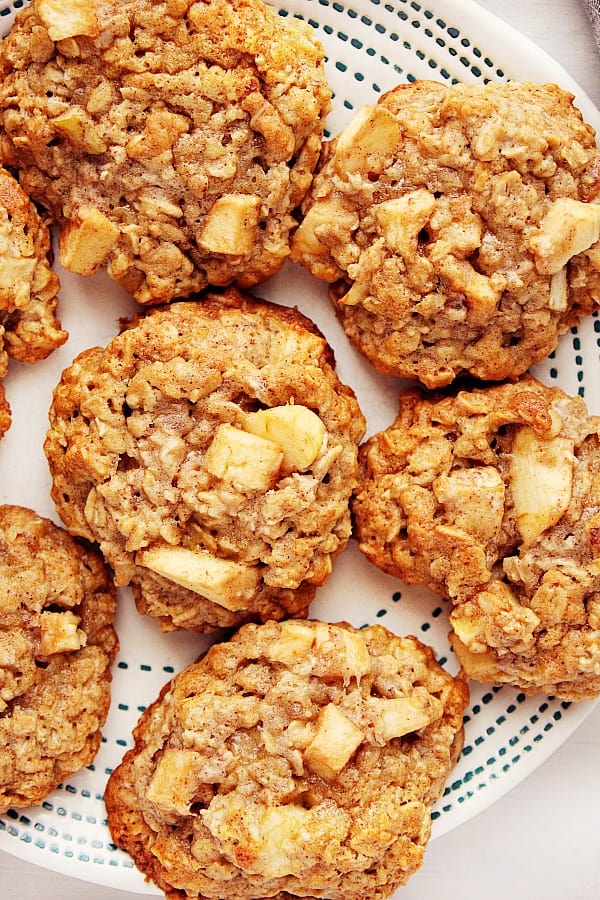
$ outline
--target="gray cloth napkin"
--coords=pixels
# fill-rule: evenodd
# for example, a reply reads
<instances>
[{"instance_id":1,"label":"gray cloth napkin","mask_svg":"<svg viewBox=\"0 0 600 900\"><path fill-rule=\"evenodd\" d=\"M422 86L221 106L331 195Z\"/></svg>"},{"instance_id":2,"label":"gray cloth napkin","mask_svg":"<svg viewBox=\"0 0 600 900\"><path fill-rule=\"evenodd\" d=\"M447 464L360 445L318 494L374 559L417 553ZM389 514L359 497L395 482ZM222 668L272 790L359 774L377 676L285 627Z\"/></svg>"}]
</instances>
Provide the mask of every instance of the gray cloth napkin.
<instances>
[{"instance_id":1,"label":"gray cloth napkin","mask_svg":"<svg viewBox=\"0 0 600 900\"><path fill-rule=\"evenodd\" d=\"M597 42L600 46L600 0L582 0L583 5L587 12L592 23L594 34Z\"/></svg>"}]
</instances>

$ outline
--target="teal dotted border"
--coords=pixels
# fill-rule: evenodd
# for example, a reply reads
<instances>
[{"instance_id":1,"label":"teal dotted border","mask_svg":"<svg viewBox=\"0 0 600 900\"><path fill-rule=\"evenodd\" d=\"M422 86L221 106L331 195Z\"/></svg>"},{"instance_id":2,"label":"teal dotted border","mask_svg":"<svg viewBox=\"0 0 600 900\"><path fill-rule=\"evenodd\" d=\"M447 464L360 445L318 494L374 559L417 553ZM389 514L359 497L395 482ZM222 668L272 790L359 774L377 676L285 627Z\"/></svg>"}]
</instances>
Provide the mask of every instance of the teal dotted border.
<instances>
[{"instance_id":1,"label":"teal dotted border","mask_svg":"<svg viewBox=\"0 0 600 900\"><path fill-rule=\"evenodd\" d=\"M20 10L29 4L30 0L13 0L13 2L9 4L4 4L0 6L0 17L7 17L16 14Z\"/></svg>"},{"instance_id":2,"label":"teal dotted border","mask_svg":"<svg viewBox=\"0 0 600 900\"><path fill-rule=\"evenodd\" d=\"M476 77L485 81L507 79L506 73L488 56L484 54L457 26L450 25L431 10L414 1L399 0L400 6L380 0L369 0L373 14L369 15L357 11L354 7L345 5L336 0L306 0L308 5L312 4L331 9L352 21L356 21L396 44L413 53L432 70L432 74L439 73L443 79L455 83L461 79L451 75L447 68L437 57L417 46L404 35L400 35L387 19L385 25L382 19L382 12L397 20L400 27L408 25L431 41ZM327 36L335 36L341 43L348 43L357 49L364 49L368 56L375 57L385 65L390 65L409 82L416 80L416 76L371 47L365 47L363 39L351 38L346 30L338 30L302 13L294 12L292 16L306 21L316 30L322 29ZM339 71L346 72L349 66L339 59L335 64ZM407 9L423 14L425 22L411 16ZM364 73L357 71L352 74L357 81L364 81ZM290 10L278 9L279 14L283 16L290 15ZM379 90L376 84L372 88Z\"/></svg>"},{"instance_id":3,"label":"teal dotted border","mask_svg":"<svg viewBox=\"0 0 600 900\"><path fill-rule=\"evenodd\" d=\"M432 812L432 821L439 819L442 814L452 811L456 803L460 805L491 784L521 761L524 755L529 754L543 739L563 717L563 711L568 710L571 704L567 702L560 702L560 708L554 709L549 720L546 715L557 702L550 698L541 703L536 712L529 716L529 722L520 728L518 735L514 735L497 749L485 762L465 771L461 778L457 778L447 785L441 798ZM496 733L497 728L505 724L509 716L527 699L525 694L519 693L511 704L495 720L495 724L486 726L485 735L481 734L470 744L465 744L462 751L462 758L467 757L490 737ZM496 687L482 696L481 703L477 703L472 706L470 712L476 716L482 708L494 699L494 695L503 690ZM470 722L471 716L465 715L465 723ZM481 779L474 782L472 789L469 785L477 778ZM522 743L523 738L527 738L527 743ZM480 778L486 772L486 778Z\"/></svg>"},{"instance_id":4,"label":"teal dotted border","mask_svg":"<svg viewBox=\"0 0 600 900\"><path fill-rule=\"evenodd\" d=\"M592 362L600 363L600 320L599 313L596 309L588 318L593 322L591 332L583 332L580 326L574 326L569 330L571 352L568 364L568 375L573 381L570 390L571 394L576 392L581 398L586 399L586 390L584 364ZM557 352L553 351L544 362L547 367L547 376L553 381L558 382L561 374L556 363ZM597 385L589 381L586 389L597 390ZM565 335L562 342L567 342L569 338ZM565 363L563 359L562 366L564 375ZM565 344L563 343L560 348L564 352Z\"/></svg>"},{"instance_id":5,"label":"teal dotted border","mask_svg":"<svg viewBox=\"0 0 600 900\"><path fill-rule=\"evenodd\" d=\"M39 849L71 859L75 858L81 862L116 867L134 868L133 862L112 843L103 841L98 838L87 839L83 834L74 835L71 830L59 830L55 825L47 825L38 819L34 821L31 817L11 808L0 821L0 832L5 832L26 844L31 844ZM70 812L63 806L47 800L40 803L40 808L66 822L83 822L93 826L97 825L103 831L107 826L107 820L91 815L84 815L77 811ZM79 793L73 785L67 784L60 788L73 795ZM90 791L82 790L79 795L89 800L91 796ZM108 858L99 854L101 851L111 854ZM96 799L102 799L102 795L96 795ZM28 829L32 829L36 833L32 835ZM63 842L69 846L60 848Z\"/></svg>"}]
</instances>

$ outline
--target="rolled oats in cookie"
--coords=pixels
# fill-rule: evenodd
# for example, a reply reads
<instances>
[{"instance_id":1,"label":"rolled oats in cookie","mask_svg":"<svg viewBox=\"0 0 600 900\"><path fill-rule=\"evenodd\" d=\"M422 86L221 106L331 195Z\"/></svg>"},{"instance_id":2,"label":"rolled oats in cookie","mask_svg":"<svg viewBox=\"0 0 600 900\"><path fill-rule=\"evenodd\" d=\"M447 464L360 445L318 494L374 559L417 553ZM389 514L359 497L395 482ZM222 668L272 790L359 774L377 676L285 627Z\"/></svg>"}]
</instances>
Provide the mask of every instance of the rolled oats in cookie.
<instances>
[{"instance_id":1,"label":"rolled oats in cookie","mask_svg":"<svg viewBox=\"0 0 600 900\"><path fill-rule=\"evenodd\" d=\"M113 626L116 593L110 575L99 554L76 541L54 523L25 508L5 504L0 507L0 811L40 803L59 783L94 760L110 703L110 667L119 646Z\"/></svg>"},{"instance_id":2,"label":"rolled oats in cookie","mask_svg":"<svg viewBox=\"0 0 600 900\"><path fill-rule=\"evenodd\" d=\"M50 266L51 248L50 234L47 225L14 177L0 167L0 381L6 374L9 356L21 361L32 363L45 358L67 340L67 334L61 327L55 316L58 300L59 280ZM0 437L9 426L10 420L5 400L0 399Z\"/></svg>"},{"instance_id":3,"label":"rolled oats in cookie","mask_svg":"<svg viewBox=\"0 0 600 900\"><path fill-rule=\"evenodd\" d=\"M325 145L318 171L302 208L304 217L293 239L292 258L331 285L330 295L349 339L382 373L418 379L429 388L442 387L465 372L485 381L519 376L554 349L561 334L600 304L600 156L593 129L583 121L571 95L554 85L523 83L454 85L423 81L401 85L383 96L375 106L362 108L344 131Z\"/></svg>"},{"instance_id":4,"label":"rolled oats in cookie","mask_svg":"<svg viewBox=\"0 0 600 900\"><path fill-rule=\"evenodd\" d=\"M360 548L374 564L409 583L423 584L451 600L452 645L467 675L492 684L510 683L530 694L541 690L568 700L582 700L600 693L600 417L589 416L583 401L525 375L518 382L427 397L412 389L401 397L398 418L390 428L371 437L361 448L361 482L352 505Z\"/></svg>"},{"instance_id":5,"label":"rolled oats in cookie","mask_svg":"<svg viewBox=\"0 0 600 900\"><path fill-rule=\"evenodd\" d=\"M350 534L349 498L357 478L357 449L366 425L353 392L338 380L331 349L312 323L296 310L260 301L231 288L221 294L207 294L202 301L177 302L138 319L106 347L84 351L64 373L54 395L45 447L53 479L52 495L60 515L72 533L98 542L120 585L132 583L139 609L159 619L163 627L207 631L257 620L305 614L317 587L329 577L334 558L344 549Z\"/></svg>"},{"instance_id":6,"label":"rolled oats in cookie","mask_svg":"<svg viewBox=\"0 0 600 900\"><path fill-rule=\"evenodd\" d=\"M102 266L141 303L155 304L194 293L209 284L222 286L235 281L246 287L266 279L282 265L289 252L289 232L295 221L290 214L307 192L318 157L331 95L324 73L323 50L309 26L293 17L283 18L261 0L46 0L36 0L16 21L0 52L0 145L4 160L16 167L31 197L48 209L61 228L58 253L65 268L87 276Z\"/></svg>"},{"instance_id":7,"label":"rolled oats in cookie","mask_svg":"<svg viewBox=\"0 0 600 900\"><path fill-rule=\"evenodd\" d=\"M134 732L135 744L109 779L105 795L109 825L115 842L130 853L138 867L170 897L209 898L327 898L334 900L384 900L420 867L430 834L432 805L438 798L463 744L462 716L469 697L464 679L450 675L437 663L431 650L412 637L397 637L379 625L356 629L344 624L289 620L242 627L229 642L213 646L204 658L175 677L143 715Z\"/></svg>"}]
</instances>

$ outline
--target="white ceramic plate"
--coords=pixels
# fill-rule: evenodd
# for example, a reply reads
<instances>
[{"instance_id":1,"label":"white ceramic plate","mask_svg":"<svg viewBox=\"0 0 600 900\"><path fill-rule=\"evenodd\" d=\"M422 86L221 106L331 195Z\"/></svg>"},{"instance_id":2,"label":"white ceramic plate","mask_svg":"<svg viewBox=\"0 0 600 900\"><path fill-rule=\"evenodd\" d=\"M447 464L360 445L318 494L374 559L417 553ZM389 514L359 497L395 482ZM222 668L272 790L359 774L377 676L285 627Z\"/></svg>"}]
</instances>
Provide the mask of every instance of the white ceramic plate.
<instances>
[{"instance_id":1,"label":"white ceramic plate","mask_svg":"<svg viewBox=\"0 0 600 900\"><path fill-rule=\"evenodd\" d=\"M307 19L326 48L328 73L335 95L328 132L335 134L362 104L375 102L380 93L400 82L420 78L454 81L525 79L556 82L573 91L587 120L600 131L600 114L559 65L523 37L468 0L342 0L285 0L281 13ZM92 882L141 893L158 893L144 882L128 857L111 844L102 797L106 778L129 745L131 730L139 715L172 674L194 659L207 646L203 638L182 634L162 635L154 622L136 613L128 591L121 591L117 624L122 646L114 671L113 701L100 752L93 764L63 785L38 808L12 811L0 819L0 848L42 866ZM566 739L589 712L592 704L569 705L543 696L529 698L509 688L492 689L472 683L472 702L467 714L465 750L434 812L434 837L439 837L498 799L544 761ZM103 274L85 280L59 270L62 283L60 315L71 339L47 360L32 367L12 363L5 385L13 410L13 425L0 445L0 502L20 503L57 520L49 495L49 476L42 449L51 391L64 368L81 349L108 342L118 331L118 318L134 312L134 303ZM447 609L439 599L426 591L409 588L373 568L351 545L337 562L334 573L312 608L311 615L332 621L344 618L357 625L378 621L398 633L412 633L431 644L450 669L456 668L447 640ZM288 265L255 293L300 308L320 326L335 350L340 376L355 389L368 421L369 434L390 424L395 415L400 382L379 376L349 345L329 305L326 287L298 268ZM584 396L590 411L600 413L599 371L600 322L596 315L562 338L558 351L535 371L539 378ZM5 33L24 0L14 0L14 5L0 4L0 27Z\"/></svg>"}]
</instances>

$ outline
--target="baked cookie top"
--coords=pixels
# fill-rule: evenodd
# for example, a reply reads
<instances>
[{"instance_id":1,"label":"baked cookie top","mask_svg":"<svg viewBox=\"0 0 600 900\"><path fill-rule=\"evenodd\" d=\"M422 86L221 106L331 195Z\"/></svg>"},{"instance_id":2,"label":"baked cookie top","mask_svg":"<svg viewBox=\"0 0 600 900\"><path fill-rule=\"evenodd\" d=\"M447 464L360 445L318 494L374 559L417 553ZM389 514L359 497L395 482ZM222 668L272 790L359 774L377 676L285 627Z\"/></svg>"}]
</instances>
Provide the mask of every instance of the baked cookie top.
<instances>
[{"instance_id":1,"label":"baked cookie top","mask_svg":"<svg viewBox=\"0 0 600 900\"><path fill-rule=\"evenodd\" d=\"M106 347L87 350L64 372L54 396L45 448L53 478L52 494L61 517L71 532L98 542L120 585L132 582L140 609L160 619L164 628L186 628L204 631L252 620L304 614L319 584L324 582L350 534L349 498L357 478L357 448L366 426L354 395L336 376L332 351L312 323L296 310L256 300L232 288L222 294L207 294L202 301L176 303L138 319Z\"/></svg>"},{"instance_id":2,"label":"baked cookie top","mask_svg":"<svg viewBox=\"0 0 600 900\"><path fill-rule=\"evenodd\" d=\"M105 796L110 828L115 842L131 854L138 867L170 897L255 898L327 897L363 900L388 897L420 866L430 832L430 808L440 794L463 741L462 715L469 698L465 682L441 669L430 650L412 637L396 637L379 625L358 630L344 624L292 620L242 627L229 642L213 646L203 659L176 676L142 717L134 732L135 744L109 779Z\"/></svg>"},{"instance_id":3,"label":"baked cookie top","mask_svg":"<svg viewBox=\"0 0 600 900\"><path fill-rule=\"evenodd\" d=\"M188 295L209 284L224 285L236 280L244 287L259 282L279 269L289 251L290 214L307 191L317 159L331 94L324 75L323 51L309 26L292 17L284 19L260 0L77 0L38 0L18 16L0 51L0 143L4 160L19 169L21 181L33 198L47 208L60 225L59 256L66 269L87 275L102 266L142 303L157 303Z\"/></svg>"},{"instance_id":4,"label":"baked cookie top","mask_svg":"<svg viewBox=\"0 0 600 900\"><path fill-rule=\"evenodd\" d=\"M55 316L58 300L59 280L50 267L51 243L48 227L16 180L5 170L0 167L0 380L6 375L9 357L26 362L33 363L44 358L67 340L67 334L61 327ZM10 421L4 399L0 400L0 430L0 436L8 427Z\"/></svg>"},{"instance_id":5,"label":"baked cookie top","mask_svg":"<svg viewBox=\"0 0 600 900\"><path fill-rule=\"evenodd\" d=\"M528 693L542 690L573 701L600 694L600 417L589 417L583 401L525 375L520 381L444 396L425 397L413 389L401 397L398 419L390 428L370 438L361 449L361 483L352 506L360 549L378 566L410 583L424 584L452 601L452 644L467 674L490 683L510 682Z\"/></svg>"},{"instance_id":6,"label":"baked cookie top","mask_svg":"<svg viewBox=\"0 0 600 900\"><path fill-rule=\"evenodd\" d=\"M101 741L100 730L106 718L110 700L110 666L119 646L114 628L115 592L109 573L98 554L73 540L64 530L25 507L0 505L0 814L12 806L22 807L41 802L60 782L92 761Z\"/></svg>"},{"instance_id":7,"label":"baked cookie top","mask_svg":"<svg viewBox=\"0 0 600 900\"><path fill-rule=\"evenodd\" d=\"M332 285L330 294L349 339L384 373L418 379L431 389L443 386L464 372L488 381L517 376L555 349L558 336L600 303L600 206L596 202L600 193L600 155L592 128L584 123L569 94L555 86L524 83L452 85L423 81L396 87L374 105L361 110L339 136L325 145L320 168L303 206L303 220L293 240L292 258Z\"/></svg>"}]
</instances>

